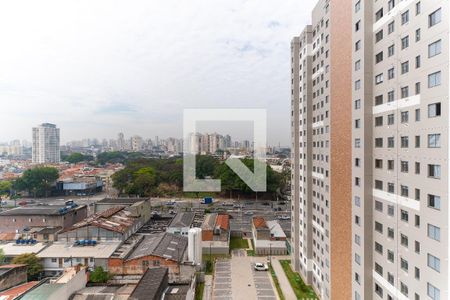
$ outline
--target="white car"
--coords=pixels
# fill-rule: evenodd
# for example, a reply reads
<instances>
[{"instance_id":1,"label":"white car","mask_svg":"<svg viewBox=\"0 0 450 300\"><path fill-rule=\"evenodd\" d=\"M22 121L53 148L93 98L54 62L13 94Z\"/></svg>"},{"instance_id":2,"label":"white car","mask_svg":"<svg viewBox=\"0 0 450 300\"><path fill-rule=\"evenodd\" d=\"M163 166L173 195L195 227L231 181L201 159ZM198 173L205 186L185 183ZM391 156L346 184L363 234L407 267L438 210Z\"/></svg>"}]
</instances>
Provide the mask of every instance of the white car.
<instances>
[{"instance_id":1,"label":"white car","mask_svg":"<svg viewBox=\"0 0 450 300\"><path fill-rule=\"evenodd\" d=\"M268 269L268 265L264 263L256 263L254 267L255 270L258 271L267 271Z\"/></svg>"},{"instance_id":2,"label":"white car","mask_svg":"<svg viewBox=\"0 0 450 300\"><path fill-rule=\"evenodd\" d=\"M252 215L255 214L251 211L247 211L243 214L248 215Z\"/></svg>"}]
</instances>

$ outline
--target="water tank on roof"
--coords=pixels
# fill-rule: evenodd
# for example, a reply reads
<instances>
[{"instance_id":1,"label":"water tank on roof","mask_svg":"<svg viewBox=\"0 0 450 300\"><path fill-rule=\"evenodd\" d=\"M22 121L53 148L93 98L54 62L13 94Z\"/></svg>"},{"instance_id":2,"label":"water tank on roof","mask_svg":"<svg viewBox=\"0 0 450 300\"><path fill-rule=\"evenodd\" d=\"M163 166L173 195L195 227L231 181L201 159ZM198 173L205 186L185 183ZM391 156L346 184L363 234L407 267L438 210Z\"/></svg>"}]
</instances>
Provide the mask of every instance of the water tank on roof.
<instances>
[{"instance_id":1,"label":"water tank on roof","mask_svg":"<svg viewBox=\"0 0 450 300\"><path fill-rule=\"evenodd\" d=\"M96 240L92 240L92 244L94 247L97 243L97 241Z\"/></svg>"},{"instance_id":2,"label":"water tank on roof","mask_svg":"<svg viewBox=\"0 0 450 300\"><path fill-rule=\"evenodd\" d=\"M203 231L199 228L191 228L188 233L188 260L194 264L201 264L202 260L202 237L201 232Z\"/></svg>"}]
</instances>

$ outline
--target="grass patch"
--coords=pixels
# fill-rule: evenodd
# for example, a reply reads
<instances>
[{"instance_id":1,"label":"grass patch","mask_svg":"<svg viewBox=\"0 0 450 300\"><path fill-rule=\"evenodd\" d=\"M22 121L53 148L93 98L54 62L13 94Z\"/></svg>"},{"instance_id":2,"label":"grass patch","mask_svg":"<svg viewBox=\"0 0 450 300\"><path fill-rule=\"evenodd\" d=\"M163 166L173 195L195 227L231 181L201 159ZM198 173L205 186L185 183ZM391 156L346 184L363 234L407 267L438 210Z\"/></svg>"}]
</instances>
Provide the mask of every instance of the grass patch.
<instances>
[{"instance_id":1,"label":"grass patch","mask_svg":"<svg viewBox=\"0 0 450 300\"><path fill-rule=\"evenodd\" d=\"M205 284L204 282L197 282L196 288L195 291L195 300L202 300L203 298L203 296Z\"/></svg>"},{"instance_id":2,"label":"grass patch","mask_svg":"<svg viewBox=\"0 0 450 300\"><path fill-rule=\"evenodd\" d=\"M290 264L291 260L280 260L280 263L287 277L289 282L295 293L297 297L297 299L318 299L315 293L311 287L305 284L300 275L292 270Z\"/></svg>"},{"instance_id":3,"label":"grass patch","mask_svg":"<svg viewBox=\"0 0 450 300\"><path fill-rule=\"evenodd\" d=\"M255 251L253 250L247 250L247 256L255 256Z\"/></svg>"},{"instance_id":4,"label":"grass patch","mask_svg":"<svg viewBox=\"0 0 450 300\"><path fill-rule=\"evenodd\" d=\"M202 257L202 259L205 265L205 274L207 275L211 275L214 273L215 261L216 259L223 258L230 258L230 255L228 254L211 254L211 256L208 254L203 254ZM211 264L210 262L211 259Z\"/></svg>"},{"instance_id":5,"label":"grass patch","mask_svg":"<svg viewBox=\"0 0 450 300\"><path fill-rule=\"evenodd\" d=\"M272 266L270 264L269 266L269 271L272 277L273 281L274 284L278 294L280 300L285 300L285 298L283 294L277 277L274 271Z\"/></svg>"},{"instance_id":6,"label":"grass patch","mask_svg":"<svg viewBox=\"0 0 450 300\"><path fill-rule=\"evenodd\" d=\"M247 239L243 239L238 237L231 237L230 242L230 250L237 249L247 249L248 247L248 243Z\"/></svg>"}]
</instances>

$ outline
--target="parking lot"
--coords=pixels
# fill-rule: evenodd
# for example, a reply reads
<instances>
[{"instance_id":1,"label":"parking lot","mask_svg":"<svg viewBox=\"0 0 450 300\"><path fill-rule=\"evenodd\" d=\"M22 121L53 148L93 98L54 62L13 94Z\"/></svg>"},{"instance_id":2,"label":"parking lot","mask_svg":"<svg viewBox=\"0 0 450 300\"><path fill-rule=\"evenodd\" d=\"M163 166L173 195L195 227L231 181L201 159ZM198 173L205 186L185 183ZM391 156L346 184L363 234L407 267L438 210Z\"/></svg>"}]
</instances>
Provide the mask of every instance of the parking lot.
<instances>
[{"instance_id":1,"label":"parking lot","mask_svg":"<svg viewBox=\"0 0 450 300\"><path fill-rule=\"evenodd\" d=\"M259 258L245 256L240 253L232 253L234 254L231 259L224 259L218 260L215 266L215 270L213 288L213 299L224 300L241 300L257 299L264 300L276 300L277 296L268 271L254 271L254 264Z\"/></svg>"}]
</instances>

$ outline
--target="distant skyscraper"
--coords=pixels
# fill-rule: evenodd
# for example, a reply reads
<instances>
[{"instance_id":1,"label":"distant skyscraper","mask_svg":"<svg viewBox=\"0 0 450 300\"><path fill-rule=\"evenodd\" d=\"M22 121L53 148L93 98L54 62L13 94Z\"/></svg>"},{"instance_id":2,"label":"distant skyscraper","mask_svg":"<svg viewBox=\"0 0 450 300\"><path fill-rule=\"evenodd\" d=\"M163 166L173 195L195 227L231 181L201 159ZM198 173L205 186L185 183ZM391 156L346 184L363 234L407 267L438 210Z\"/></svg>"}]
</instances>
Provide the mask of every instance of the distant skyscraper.
<instances>
[{"instance_id":1,"label":"distant skyscraper","mask_svg":"<svg viewBox=\"0 0 450 300\"><path fill-rule=\"evenodd\" d=\"M121 151L125 150L125 142L124 135L123 133L119 133L118 135L117 146L118 150Z\"/></svg>"},{"instance_id":2,"label":"distant skyscraper","mask_svg":"<svg viewBox=\"0 0 450 300\"><path fill-rule=\"evenodd\" d=\"M44 123L32 129L32 159L33 163L60 163L60 131L58 127L57 129L55 124Z\"/></svg>"}]
</instances>

